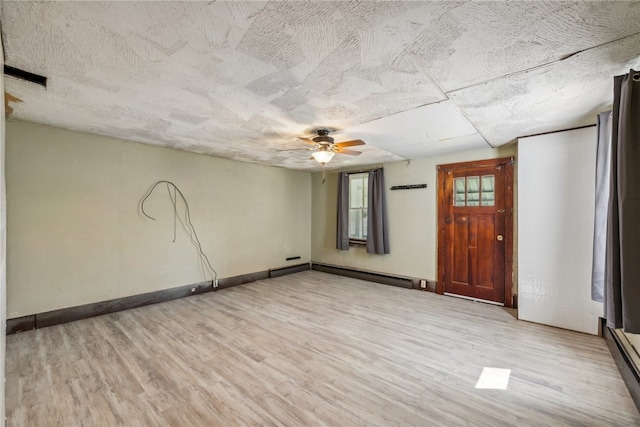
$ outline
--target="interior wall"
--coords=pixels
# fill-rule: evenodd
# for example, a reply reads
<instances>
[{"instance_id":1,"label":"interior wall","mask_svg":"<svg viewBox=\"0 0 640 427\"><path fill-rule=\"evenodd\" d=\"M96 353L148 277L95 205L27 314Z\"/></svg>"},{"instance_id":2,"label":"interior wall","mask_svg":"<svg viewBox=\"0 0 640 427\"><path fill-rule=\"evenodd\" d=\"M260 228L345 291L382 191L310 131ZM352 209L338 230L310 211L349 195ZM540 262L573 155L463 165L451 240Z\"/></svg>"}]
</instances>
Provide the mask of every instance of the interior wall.
<instances>
[{"instance_id":1,"label":"interior wall","mask_svg":"<svg viewBox=\"0 0 640 427\"><path fill-rule=\"evenodd\" d=\"M7 141L8 261L7 298L9 319L21 316L196 283L212 279L202 273L197 252L179 222L173 243L173 209L166 187L160 185L146 203L145 209L156 221L145 218L138 210L139 201L155 181L166 180L174 182L184 194L190 206L192 220L203 248L220 279L310 261L311 176L306 173L227 160L19 121L7 121ZM286 262L285 257L300 256L300 260Z\"/></svg>"},{"instance_id":2,"label":"interior wall","mask_svg":"<svg viewBox=\"0 0 640 427\"><path fill-rule=\"evenodd\" d=\"M336 250L337 198L337 172L327 173L326 182L322 184L322 173L315 173L312 178L313 193L312 202L312 261L317 262L376 272L431 280L435 280L437 275L437 165L493 158L516 156L515 145L498 149L488 149L422 159L384 164L389 226L390 255L374 255L366 253L366 248L359 246L352 247L347 251ZM392 185L427 184L427 189L395 191L388 190Z\"/></svg>"},{"instance_id":3,"label":"interior wall","mask_svg":"<svg viewBox=\"0 0 640 427\"><path fill-rule=\"evenodd\" d=\"M597 132L595 127L519 139L518 143L519 157L519 240L519 318L531 321L593 334L598 334L598 318L603 315L603 304L591 300L591 269L592 263L595 191L595 171Z\"/></svg>"},{"instance_id":4,"label":"interior wall","mask_svg":"<svg viewBox=\"0 0 640 427\"><path fill-rule=\"evenodd\" d=\"M0 93L2 100L0 103L0 381L0 420L5 420L5 369L6 347L6 315L7 311L6 294L6 272L7 268L6 251L6 210L5 177L5 119L4 96L4 74L0 78ZM0 67L4 68L4 59L2 38L0 33Z\"/></svg>"}]
</instances>

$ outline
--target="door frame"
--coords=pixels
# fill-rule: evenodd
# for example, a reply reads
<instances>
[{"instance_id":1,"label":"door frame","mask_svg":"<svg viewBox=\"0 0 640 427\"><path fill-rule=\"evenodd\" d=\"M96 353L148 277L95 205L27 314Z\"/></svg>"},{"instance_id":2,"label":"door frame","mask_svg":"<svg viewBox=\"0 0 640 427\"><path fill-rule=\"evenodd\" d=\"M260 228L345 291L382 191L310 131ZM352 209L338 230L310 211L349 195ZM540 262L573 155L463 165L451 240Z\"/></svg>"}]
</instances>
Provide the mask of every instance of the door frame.
<instances>
[{"instance_id":1,"label":"door frame","mask_svg":"<svg viewBox=\"0 0 640 427\"><path fill-rule=\"evenodd\" d=\"M506 157L504 158L490 159L466 162L438 165L438 199L437 203L438 211L438 224L437 228L438 242L438 272L436 290L437 294L444 294L445 260L446 237L445 212L449 206L445 199L445 186L447 173L462 169L497 166L505 166L505 238L504 299L504 306L508 308L516 308L517 304L513 294L513 237L514 229L513 225L514 207L513 203L514 197L514 157Z\"/></svg>"}]
</instances>

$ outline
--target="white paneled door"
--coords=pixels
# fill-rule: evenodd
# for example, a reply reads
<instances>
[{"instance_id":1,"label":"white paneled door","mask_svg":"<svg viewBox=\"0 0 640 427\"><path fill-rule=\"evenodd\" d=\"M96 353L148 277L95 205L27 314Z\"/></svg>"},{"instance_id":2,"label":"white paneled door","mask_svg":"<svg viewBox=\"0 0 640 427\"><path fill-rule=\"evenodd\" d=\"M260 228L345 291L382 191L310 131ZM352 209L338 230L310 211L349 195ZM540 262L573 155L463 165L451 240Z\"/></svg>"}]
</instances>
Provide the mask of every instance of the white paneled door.
<instances>
[{"instance_id":1,"label":"white paneled door","mask_svg":"<svg viewBox=\"0 0 640 427\"><path fill-rule=\"evenodd\" d=\"M595 127L581 129L525 138L518 141L518 314L520 319L592 334L598 334L598 318L603 314L603 304L591 300L591 273L594 218L595 171L597 133Z\"/></svg>"}]
</instances>

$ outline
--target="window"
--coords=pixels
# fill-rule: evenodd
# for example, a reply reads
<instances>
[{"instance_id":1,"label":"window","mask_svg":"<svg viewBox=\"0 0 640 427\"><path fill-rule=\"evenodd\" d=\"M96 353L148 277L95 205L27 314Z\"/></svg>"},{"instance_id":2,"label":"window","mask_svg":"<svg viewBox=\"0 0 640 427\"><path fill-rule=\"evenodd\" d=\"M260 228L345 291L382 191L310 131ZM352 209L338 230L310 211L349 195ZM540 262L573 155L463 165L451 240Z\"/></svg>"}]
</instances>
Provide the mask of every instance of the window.
<instances>
[{"instance_id":1,"label":"window","mask_svg":"<svg viewBox=\"0 0 640 427\"><path fill-rule=\"evenodd\" d=\"M349 174L349 240L363 241L367 239L367 218L368 196L368 173Z\"/></svg>"},{"instance_id":2,"label":"window","mask_svg":"<svg viewBox=\"0 0 640 427\"><path fill-rule=\"evenodd\" d=\"M495 179L494 175L485 175L480 177L480 176L459 177L454 179L454 196L453 200L454 206L495 206L495 191L494 189Z\"/></svg>"}]
</instances>

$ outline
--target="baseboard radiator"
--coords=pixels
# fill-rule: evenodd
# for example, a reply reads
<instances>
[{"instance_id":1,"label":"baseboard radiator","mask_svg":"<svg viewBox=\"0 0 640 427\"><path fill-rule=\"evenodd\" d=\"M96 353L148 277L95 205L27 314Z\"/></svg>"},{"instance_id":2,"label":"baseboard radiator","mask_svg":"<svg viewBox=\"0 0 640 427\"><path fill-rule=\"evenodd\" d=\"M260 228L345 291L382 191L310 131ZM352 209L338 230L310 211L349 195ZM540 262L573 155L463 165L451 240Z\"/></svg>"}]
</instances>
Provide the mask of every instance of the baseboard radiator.
<instances>
[{"instance_id":1,"label":"baseboard radiator","mask_svg":"<svg viewBox=\"0 0 640 427\"><path fill-rule=\"evenodd\" d=\"M269 270L269 277L272 278L280 277L286 275L309 270L311 269L311 263L304 263L298 265L283 267L284 268L273 269Z\"/></svg>"},{"instance_id":2,"label":"baseboard radiator","mask_svg":"<svg viewBox=\"0 0 640 427\"><path fill-rule=\"evenodd\" d=\"M312 269L318 271L338 275L364 280L379 283L406 288L420 288L420 280L418 279L384 274L375 272L352 269L352 268L312 262Z\"/></svg>"}]
</instances>

